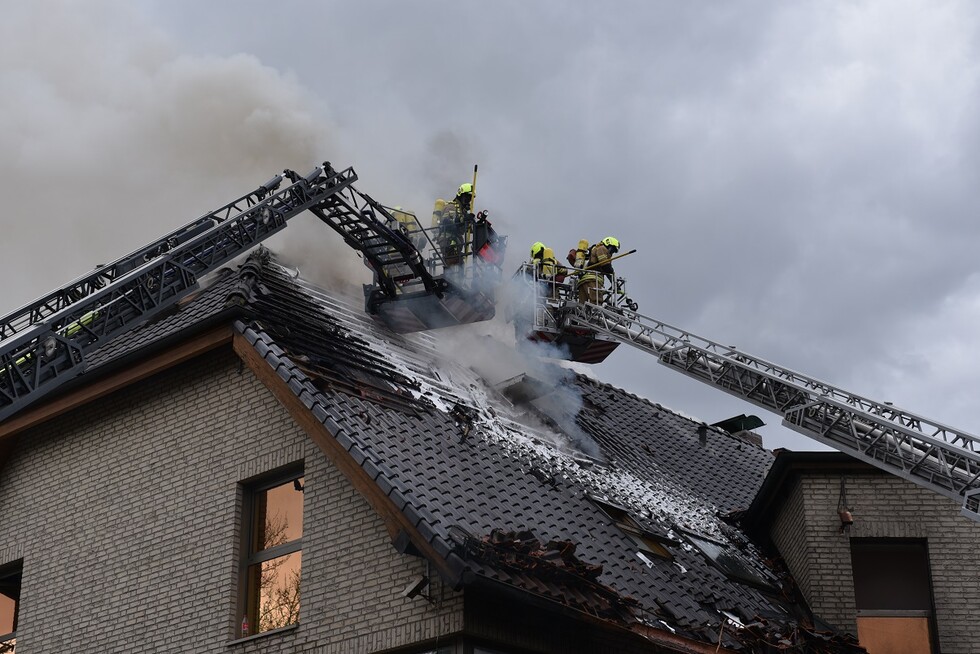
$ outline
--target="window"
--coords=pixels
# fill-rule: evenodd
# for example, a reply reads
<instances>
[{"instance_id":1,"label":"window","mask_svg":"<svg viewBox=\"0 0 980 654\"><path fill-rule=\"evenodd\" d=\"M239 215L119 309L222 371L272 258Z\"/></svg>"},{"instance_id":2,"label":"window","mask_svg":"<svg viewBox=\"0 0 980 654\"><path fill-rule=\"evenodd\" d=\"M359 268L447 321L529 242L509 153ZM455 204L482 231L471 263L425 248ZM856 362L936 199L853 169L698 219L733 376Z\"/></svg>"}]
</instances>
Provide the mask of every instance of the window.
<instances>
[{"instance_id":1,"label":"window","mask_svg":"<svg viewBox=\"0 0 980 654\"><path fill-rule=\"evenodd\" d=\"M920 540L852 538L850 542L859 640L870 654L918 654L932 652L931 639L933 614L931 586L926 543Z\"/></svg>"},{"instance_id":2,"label":"window","mask_svg":"<svg viewBox=\"0 0 980 654\"><path fill-rule=\"evenodd\" d=\"M304 476L301 467L292 467L286 470L245 485L243 509L244 521L242 550L239 611L241 618L238 635L244 637L296 624L299 618L303 517Z\"/></svg>"},{"instance_id":3,"label":"window","mask_svg":"<svg viewBox=\"0 0 980 654\"><path fill-rule=\"evenodd\" d=\"M22 560L8 565L0 566L0 653L11 654L15 651L18 614L22 574Z\"/></svg>"}]
</instances>

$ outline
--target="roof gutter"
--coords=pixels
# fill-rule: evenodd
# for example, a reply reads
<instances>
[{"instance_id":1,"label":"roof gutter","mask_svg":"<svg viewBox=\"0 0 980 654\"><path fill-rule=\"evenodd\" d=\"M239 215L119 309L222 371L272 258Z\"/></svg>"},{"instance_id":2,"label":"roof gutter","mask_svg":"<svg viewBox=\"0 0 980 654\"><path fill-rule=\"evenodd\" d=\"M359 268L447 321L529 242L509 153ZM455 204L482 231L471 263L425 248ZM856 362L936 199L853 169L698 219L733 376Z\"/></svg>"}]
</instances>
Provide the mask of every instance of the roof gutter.
<instances>
[{"instance_id":1,"label":"roof gutter","mask_svg":"<svg viewBox=\"0 0 980 654\"><path fill-rule=\"evenodd\" d=\"M704 643L638 622L626 623L603 618L571 607L556 600L510 584L478 575L475 575L467 585L512 597L524 603L546 609L555 610L578 621L585 622L607 630L631 634L675 654L738 654L733 650L722 647L718 644Z\"/></svg>"}]
</instances>

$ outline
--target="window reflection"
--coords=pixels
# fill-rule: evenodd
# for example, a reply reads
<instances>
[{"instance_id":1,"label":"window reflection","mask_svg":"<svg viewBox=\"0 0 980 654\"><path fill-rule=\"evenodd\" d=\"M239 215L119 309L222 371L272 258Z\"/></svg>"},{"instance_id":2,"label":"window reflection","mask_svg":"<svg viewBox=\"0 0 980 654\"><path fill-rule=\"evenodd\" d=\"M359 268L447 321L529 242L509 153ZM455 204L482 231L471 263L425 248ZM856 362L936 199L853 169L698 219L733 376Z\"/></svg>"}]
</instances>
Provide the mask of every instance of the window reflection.
<instances>
[{"instance_id":1,"label":"window reflection","mask_svg":"<svg viewBox=\"0 0 980 654\"><path fill-rule=\"evenodd\" d=\"M301 567L301 551L250 566L249 576L257 581L258 594L255 610L257 627L256 634L297 623L299 616Z\"/></svg>"},{"instance_id":2,"label":"window reflection","mask_svg":"<svg viewBox=\"0 0 980 654\"><path fill-rule=\"evenodd\" d=\"M239 635L243 637L295 624L299 621L303 520L303 494L305 480L301 472L284 475L272 481L246 488L246 502L249 507L245 541L248 545L242 565L243 573L243 590L241 630Z\"/></svg>"},{"instance_id":3,"label":"window reflection","mask_svg":"<svg viewBox=\"0 0 980 654\"><path fill-rule=\"evenodd\" d=\"M16 633L18 616L18 606L20 597L22 570L22 560L12 564L0 567L0 654L6 654L14 652L16 641L15 637Z\"/></svg>"},{"instance_id":4,"label":"window reflection","mask_svg":"<svg viewBox=\"0 0 980 654\"><path fill-rule=\"evenodd\" d=\"M256 527L254 532L253 551L261 551L302 537L303 525L303 492L296 489L303 487L304 479L301 477L255 494L255 514L252 522Z\"/></svg>"},{"instance_id":5,"label":"window reflection","mask_svg":"<svg viewBox=\"0 0 980 654\"><path fill-rule=\"evenodd\" d=\"M14 599L0 592L0 642L2 642L5 635L15 631L15 624L14 619L17 603Z\"/></svg>"}]
</instances>

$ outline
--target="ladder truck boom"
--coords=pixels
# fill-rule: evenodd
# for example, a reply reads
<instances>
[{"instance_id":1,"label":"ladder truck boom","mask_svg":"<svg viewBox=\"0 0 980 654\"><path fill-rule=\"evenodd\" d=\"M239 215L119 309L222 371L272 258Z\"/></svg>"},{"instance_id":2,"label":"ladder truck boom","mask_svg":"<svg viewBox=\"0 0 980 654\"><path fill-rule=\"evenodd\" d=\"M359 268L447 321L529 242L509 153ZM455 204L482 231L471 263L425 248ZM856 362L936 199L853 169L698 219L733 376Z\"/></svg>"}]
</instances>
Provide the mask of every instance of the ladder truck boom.
<instances>
[{"instance_id":1,"label":"ladder truck boom","mask_svg":"<svg viewBox=\"0 0 980 654\"><path fill-rule=\"evenodd\" d=\"M633 311L587 303L569 303L562 313L568 327L590 330L653 355L664 365L783 416L783 425L833 448L962 503L961 514L980 522L980 438L889 404L871 400L728 346L717 343Z\"/></svg>"},{"instance_id":2,"label":"ladder truck boom","mask_svg":"<svg viewBox=\"0 0 980 654\"><path fill-rule=\"evenodd\" d=\"M102 266L0 319L0 422L85 371L88 354L171 307L198 287L198 280L286 227L287 221L308 209L343 238L348 245L359 251L374 272L376 285L365 288L377 305L431 300L424 308L441 308L446 315L438 326L489 319L493 314L493 296L482 289L473 291L464 283L435 275L433 262L423 262L419 249L406 233L392 227L399 224L384 207L352 186L358 177L351 167L339 172L326 163L304 176L287 169L253 191L106 266ZM422 246L423 229L414 241ZM410 298L405 293L406 287L415 290ZM480 271L497 269L482 265ZM416 320L421 328L432 327Z\"/></svg>"},{"instance_id":3,"label":"ladder truck boom","mask_svg":"<svg viewBox=\"0 0 980 654\"><path fill-rule=\"evenodd\" d=\"M107 265L103 265L0 319L0 338L1 342L94 293L145 262L179 246L198 234L241 213L261 201L278 187L282 180L282 175L277 175L253 191L183 226L158 240Z\"/></svg>"},{"instance_id":4,"label":"ladder truck boom","mask_svg":"<svg viewBox=\"0 0 980 654\"><path fill-rule=\"evenodd\" d=\"M567 358L584 363L600 363L616 345L627 344L656 357L661 364L782 416L784 425L815 440L961 503L963 515L980 522L980 438L886 403L871 400L765 360L638 313L636 304L627 297L625 280L614 275L606 278L597 301L585 301L575 293L575 284L541 276L537 267L525 263L514 278L525 282L525 290L511 311L519 337L555 345Z\"/></svg>"},{"instance_id":5,"label":"ladder truck boom","mask_svg":"<svg viewBox=\"0 0 980 654\"><path fill-rule=\"evenodd\" d=\"M0 321L8 329L0 343L0 420L3 420L84 371L89 353L170 307L198 287L198 279L284 228L291 218L349 187L357 178L352 168L338 173L326 164L278 191L282 176L277 176L249 194L185 226L167 236L40 299Z\"/></svg>"}]
</instances>

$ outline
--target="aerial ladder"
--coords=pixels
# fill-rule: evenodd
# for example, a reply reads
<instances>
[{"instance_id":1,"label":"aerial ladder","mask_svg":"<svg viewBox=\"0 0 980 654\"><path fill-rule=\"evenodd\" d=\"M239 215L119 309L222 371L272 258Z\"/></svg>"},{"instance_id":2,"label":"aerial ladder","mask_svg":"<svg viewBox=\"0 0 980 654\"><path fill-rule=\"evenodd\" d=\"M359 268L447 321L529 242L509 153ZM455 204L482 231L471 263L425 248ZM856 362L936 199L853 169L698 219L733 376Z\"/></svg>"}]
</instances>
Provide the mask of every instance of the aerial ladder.
<instances>
[{"instance_id":1,"label":"aerial ladder","mask_svg":"<svg viewBox=\"0 0 980 654\"><path fill-rule=\"evenodd\" d=\"M656 357L661 364L782 416L784 425L821 443L961 503L961 514L980 522L980 438L894 406L868 399L747 353L732 346L717 343L637 312L637 305L625 294L625 279L610 277L598 302L579 302L571 284L541 278L529 263L517 272L528 290L523 299L523 309L511 309L516 328L528 339L562 345L564 357L588 363L593 352L603 351L624 343Z\"/></svg>"},{"instance_id":2,"label":"aerial ladder","mask_svg":"<svg viewBox=\"0 0 980 654\"><path fill-rule=\"evenodd\" d=\"M167 311L199 286L199 279L288 226L286 221L308 210L341 235L349 246L357 250L374 273L374 282L364 291L374 301L368 308L384 323L387 304L425 302L436 318L416 321L401 331L488 319L493 316L493 288L489 284L498 272L502 252L484 253L491 263L483 261L470 276L444 269L432 260L424 260L419 248L396 226L397 222L381 204L352 187L358 176L351 167L338 172L327 162L304 176L288 169L250 192L110 264L103 265L0 319L0 422L84 372L90 354L117 337ZM501 251L506 240L494 234L494 245ZM473 289L466 285L467 280L488 283ZM465 310L474 303L477 310Z\"/></svg>"}]
</instances>

